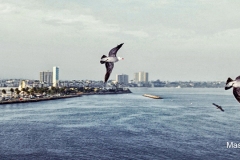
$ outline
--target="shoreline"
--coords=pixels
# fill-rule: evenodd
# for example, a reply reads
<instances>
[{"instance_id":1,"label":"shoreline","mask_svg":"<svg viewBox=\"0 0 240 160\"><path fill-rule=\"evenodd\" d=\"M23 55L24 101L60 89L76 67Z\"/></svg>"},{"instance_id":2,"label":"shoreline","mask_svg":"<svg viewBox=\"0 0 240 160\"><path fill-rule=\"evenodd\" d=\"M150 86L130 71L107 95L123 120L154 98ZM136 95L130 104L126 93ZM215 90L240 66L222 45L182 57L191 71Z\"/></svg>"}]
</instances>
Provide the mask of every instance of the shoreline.
<instances>
[{"instance_id":1,"label":"shoreline","mask_svg":"<svg viewBox=\"0 0 240 160\"><path fill-rule=\"evenodd\" d=\"M118 94L124 94L133 93L129 90L127 91L112 92L108 92L94 93L83 93L83 92L71 95L58 96L54 97L48 97L38 98L22 100L17 99L13 100L4 101L0 101L0 105L8 104L23 103L27 103L36 102L45 101L61 99L71 98L80 97L86 95L101 95Z\"/></svg>"}]
</instances>

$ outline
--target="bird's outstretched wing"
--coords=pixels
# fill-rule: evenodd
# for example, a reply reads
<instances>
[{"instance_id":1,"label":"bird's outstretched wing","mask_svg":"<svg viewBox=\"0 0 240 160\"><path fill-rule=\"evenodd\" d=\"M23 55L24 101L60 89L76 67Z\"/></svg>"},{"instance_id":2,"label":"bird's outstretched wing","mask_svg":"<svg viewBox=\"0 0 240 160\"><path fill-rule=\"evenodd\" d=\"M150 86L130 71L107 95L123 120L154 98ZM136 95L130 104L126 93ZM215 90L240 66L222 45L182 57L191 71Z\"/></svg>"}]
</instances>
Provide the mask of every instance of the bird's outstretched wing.
<instances>
[{"instance_id":1,"label":"bird's outstretched wing","mask_svg":"<svg viewBox=\"0 0 240 160\"><path fill-rule=\"evenodd\" d=\"M214 103L211 103L215 106L218 107L218 105Z\"/></svg>"},{"instance_id":2,"label":"bird's outstretched wing","mask_svg":"<svg viewBox=\"0 0 240 160\"><path fill-rule=\"evenodd\" d=\"M109 55L109 57L116 57L116 55L118 51L122 46L124 43L121 44L110 50Z\"/></svg>"},{"instance_id":3,"label":"bird's outstretched wing","mask_svg":"<svg viewBox=\"0 0 240 160\"><path fill-rule=\"evenodd\" d=\"M114 67L114 63L112 62L107 62L105 63L106 69L105 79L104 82L106 83L107 82Z\"/></svg>"},{"instance_id":4,"label":"bird's outstretched wing","mask_svg":"<svg viewBox=\"0 0 240 160\"><path fill-rule=\"evenodd\" d=\"M235 78L237 79L235 80L240 80L240 76L239 76Z\"/></svg>"},{"instance_id":5,"label":"bird's outstretched wing","mask_svg":"<svg viewBox=\"0 0 240 160\"><path fill-rule=\"evenodd\" d=\"M240 88L235 88L234 86L233 91L233 93L238 102L240 103Z\"/></svg>"}]
</instances>

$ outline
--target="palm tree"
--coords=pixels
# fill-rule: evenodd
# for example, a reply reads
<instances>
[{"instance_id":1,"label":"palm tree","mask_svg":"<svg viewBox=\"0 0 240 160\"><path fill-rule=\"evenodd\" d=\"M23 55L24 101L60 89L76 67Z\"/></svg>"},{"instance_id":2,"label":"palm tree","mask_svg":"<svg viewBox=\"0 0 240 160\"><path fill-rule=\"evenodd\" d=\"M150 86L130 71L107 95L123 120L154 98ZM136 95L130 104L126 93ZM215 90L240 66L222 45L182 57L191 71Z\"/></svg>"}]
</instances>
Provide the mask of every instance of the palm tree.
<instances>
[{"instance_id":1,"label":"palm tree","mask_svg":"<svg viewBox=\"0 0 240 160\"><path fill-rule=\"evenodd\" d=\"M21 91L19 89L17 92L18 97Z\"/></svg>"},{"instance_id":2,"label":"palm tree","mask_svg":"<svg viewBox=\"0 0 240 160\"><path fill-rule=\"evenodd\" d=\"M27 95L30 95L30 91L28 90L26 91Z\"/></svg>"},{"instance_id":3,"label":"palm tree","mask_svg":"<svg viewBox=\"0 0 240 160\"><path fill-rule=\"evenodd\" d=\"M2 91L3 94L6 94L6 90L4 88Z\"/></svg>"},{"instance_id":4,"label":"palm tree","mask_svg":"<svg viewBox=\"0 0 240 160\"><path fill-rule=\"evenodd\" d=\"M50 94L55 94L56 92L56 87L53 87L52 85L50 92L52 93Z\"/></svg>"},{"instance_id":5,"label":"palm tree","mask_svg":"<svg viewBox=\"0 0 240 160\"><path fill-rule=\"evenodd\" d=\"M13 95L14 89L12 87L10 90L11 94L11 99L12 97L12 93Z\"/></svg>"},{"instance_id":6,"label":"palm tree","mask_svg":"<svg viewBox=\"0 0 240 160\"><path fill-rule=\"evenodd\" d=\"M66 88L65 90L65 94L68 94L66 95L70 94L71 91L70 88Z\"/></svg>"},{"instance_id":7,"label":"palm tree","mask_svg":"<svg viewBox=\"0 0 240 160\"><path fill-rule=\"evenodd\" d=\"M36 92L38 90L36 89L38 88L34 87L32 88L33 92Z\"/></svg>"},{"instance_id":8,"label":"palm tree","mask_svg":"<svg viewBox=\"0 0 240 160\"><path fill-rule=\"evenodd\" d=\"M65 93L65 88L60 88L60 93L63 94Z\"/></svg>"},{"instance_id":9,"label":"palm tree","mask_svg":"<svg viewBox=\"0 0 240 160\"><path fill-rule=\"evenodd\" d=\"M39 88L38 91L38 93L43 94L44 90L43 88Z\"/></svg>"},{"instance_id":10,"label":"palm tree","mask_svg":"<svg viewBox=\"0 0 240 160\"><path fill-rule=\"evenodd\" d=\"M15 88L15 91L18 96L19 96L19 94L20 92L18 88Z\"/></svg>"},{"instance_id":11,"label":"palm tree","mask_svg":"<svg viewBox=\"0 0 240 160\"><path fill-rule=\"evenodd\" d=\"M30 90L30 95L34 95L34 91L32 90Z\"/></svg>"},{"instance_id":12,"label":"palm tree","mask_svg":"<svg viewBox=\"0 0 240 160\"><path fill-rule=\"evenodd\" d=\"M44 90L46 93L48 92L49 88L47 87L45 87Z\"/></svg>"},{"instance_id":13,"label":"palm tree","mask_svg":"<svg viewBox=\"0 0 240 160\"><path fill-rule=\"evenodd\" d=\"M6 100L5 99L6 90L4 88L2 91L2 100Z\"/></svg>"},{"instance_id":14,"label":"palm tree","mask_svg":"<svg viewBox=\"0 0 240 160\"><path fill-rule=\"evenodd\" d=\"M60 90L60 88L58 87L56 87L56 93L59 94Z\"/></svg>"}]
</instances>

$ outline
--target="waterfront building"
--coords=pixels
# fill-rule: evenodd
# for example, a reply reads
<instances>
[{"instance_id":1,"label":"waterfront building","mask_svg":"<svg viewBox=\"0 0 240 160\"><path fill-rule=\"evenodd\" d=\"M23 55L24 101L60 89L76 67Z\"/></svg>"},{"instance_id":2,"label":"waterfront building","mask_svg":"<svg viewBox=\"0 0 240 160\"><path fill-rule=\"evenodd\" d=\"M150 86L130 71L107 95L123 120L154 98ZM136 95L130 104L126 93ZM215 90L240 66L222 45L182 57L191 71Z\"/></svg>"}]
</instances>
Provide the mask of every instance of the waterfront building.
<instances>
[{"instance_id":1,"label":"waterfront building","mask_svg":"<svg viewBox=\"0 0 240 160\"><path fill-rule=\"evenodd\" d=\"M135 83L138 83L139 81L139 74L137 73L135 73L134 78Z\"/></svg>"},{"instance_id":2,"label":"waterfront building","mask_svg":"<svg viewBox=\"0 0 240 160\"><path fill-rule=\"evenodd\" d=\"M119 83L128 84L128 75L124 74L120 75L116 75L116 81Z\"/></svg>"},{"instance_id":3,"label":"waterfront building","mask_svg":"<svg viewBox=\"0 0 240 160\"><path fill-rule=\"evenodd\" d=\"M153 81L151 81L152 88L153 87L165 87L166 86L166 82L163 82L158 79L159 80Z\"/></svg>"},{"instance_id":4,"label":"waterfront building","mask_svg":"<svg viewBox=\"0 0 240 160\"><path fill-rule=\"evenodd\" d=\"M27 84L25 80L21 80L19 84L18 90L19 88L20 92L22 89L27 87Z\"/></svg>"},{"instance_id":5,"label":"waterfront building","mask_svg":"<svg viewBox=\"0 0 240 160\"><path fill-rule=\"evenodd\" d=\"M52 83L53 81L53 86L56 87L58 86L59 78L59 67L54 66L53 69L53 78Z\"/></svg>"},{"instance_id":6,"label":"waterfront building","mask_svg":"<svg viewBox=\"0 0 240 160\"><path fill-rule=\"evenodd\" d=\"M148 78L149 76L148 72L137 72L139 73L135 73L134 78L135 83L148 83Z\"/></svg>"},{"instance_id":7,"label":"waterfront building","mask_svg":"<svg viewBox=\"0 0 240 160\"><path fill-rule=\"evenodd\" d=\"M47 83L49 85L53 83L53 72L46 71L48 72L42 71L44 72L40 72L40 82L45 83Z\"/></svg>"}]
</instances>

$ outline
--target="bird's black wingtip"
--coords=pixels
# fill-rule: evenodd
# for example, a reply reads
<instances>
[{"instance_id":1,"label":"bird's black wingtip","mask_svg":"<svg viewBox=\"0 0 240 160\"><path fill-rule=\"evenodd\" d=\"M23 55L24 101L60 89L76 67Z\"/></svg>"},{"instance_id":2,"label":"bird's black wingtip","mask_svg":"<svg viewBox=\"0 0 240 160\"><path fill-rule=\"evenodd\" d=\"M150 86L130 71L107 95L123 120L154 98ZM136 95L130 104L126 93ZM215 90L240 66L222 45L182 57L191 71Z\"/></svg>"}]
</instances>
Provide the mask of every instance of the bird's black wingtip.
<instances>
[{"instance_id":1,"label":"bird's black wingtip","mask_svg":"<svg viewBox=\"0 0 240 160\"><path fill-rule=\"evenodd\" d=\"M122 43L117 46L119 47L123 47L121 46L125 43Z\"/></svg>"}]
</instances>

